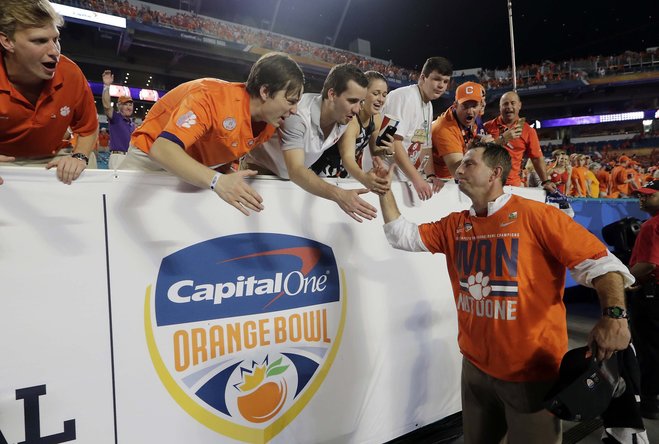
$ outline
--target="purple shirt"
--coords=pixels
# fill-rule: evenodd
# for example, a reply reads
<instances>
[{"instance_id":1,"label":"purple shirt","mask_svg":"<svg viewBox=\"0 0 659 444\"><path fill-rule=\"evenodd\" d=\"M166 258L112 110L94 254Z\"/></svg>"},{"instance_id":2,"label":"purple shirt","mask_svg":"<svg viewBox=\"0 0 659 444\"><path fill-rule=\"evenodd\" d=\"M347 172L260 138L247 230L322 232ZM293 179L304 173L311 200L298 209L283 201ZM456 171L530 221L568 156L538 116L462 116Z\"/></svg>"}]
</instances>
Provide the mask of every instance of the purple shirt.
<instances>
[{"instance_id":1,"label":"purple shirt","mask_svg":"<svg viewBox=\"0 0 659 444\"><path fill-rule=\"evenodd\" d=\"M108 126L110 137L109 147L110 151L127 151L128 149L131 135L135 128L135 126L132 119L123 117L118 111L113 111L112 118L108 118Z\"/></svg>"}]
</instances>

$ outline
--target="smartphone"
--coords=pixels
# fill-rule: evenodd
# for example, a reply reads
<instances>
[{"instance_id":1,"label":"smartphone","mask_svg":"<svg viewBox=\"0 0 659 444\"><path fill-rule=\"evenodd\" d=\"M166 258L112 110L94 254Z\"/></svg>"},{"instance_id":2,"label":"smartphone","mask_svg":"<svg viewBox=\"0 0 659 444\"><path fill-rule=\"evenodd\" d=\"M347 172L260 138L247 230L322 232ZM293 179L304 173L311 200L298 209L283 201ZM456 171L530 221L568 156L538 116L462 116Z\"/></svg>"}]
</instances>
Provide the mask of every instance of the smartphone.
<instances>
[{"instance_id":1,"label":"smartphone","mask_svg":"<svg viewBox=\"0 0 659 444\"><path fill-rule=\"evenodd\" d=\"M392 141L397 129L395 126L389 125L385 128L385 130L380 133L376 140L376 146L382 146L382 139L387 135L391 136ZM387 140L389 139L384 139Z\"/></svg>"}]
</instances>

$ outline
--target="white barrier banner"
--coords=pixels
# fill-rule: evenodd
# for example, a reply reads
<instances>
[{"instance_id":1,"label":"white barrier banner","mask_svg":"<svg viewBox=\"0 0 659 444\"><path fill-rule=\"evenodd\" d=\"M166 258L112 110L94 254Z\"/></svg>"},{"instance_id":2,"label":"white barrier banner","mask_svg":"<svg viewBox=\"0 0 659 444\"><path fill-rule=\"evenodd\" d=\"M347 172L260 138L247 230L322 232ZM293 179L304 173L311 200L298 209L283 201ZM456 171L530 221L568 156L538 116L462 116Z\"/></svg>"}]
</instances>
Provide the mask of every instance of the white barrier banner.
<instances>
[{"instance_id":1,"label":"white barrier banner","mask_svg":"<svg viewBox=\"0 0 659 444\"><path fill-rule=\"evenodd\" d=\"M331 202L307 194L288 181L258 179L251 182L264 199L265 211L245 217L209 191L194 189L166 175L131 172L88 171L70 187L57 182L53 174L36 168L0 168L5 184L0 187L0 329L0 346L4 357L0 370L0 443L178 443L182 442L377 443L387 441L459 411L460 356L457 349L455 309L444 257L395 251L385 241L381 219L356 223ZM424 223L470 205L451 183L429 201L415 206L405 185L396 183L393 189L407 218ZM341 187L358 188L358 184L341 181ZM377 207L377 196L370 194L365 198Z\"/></svg>"}]
</instances>

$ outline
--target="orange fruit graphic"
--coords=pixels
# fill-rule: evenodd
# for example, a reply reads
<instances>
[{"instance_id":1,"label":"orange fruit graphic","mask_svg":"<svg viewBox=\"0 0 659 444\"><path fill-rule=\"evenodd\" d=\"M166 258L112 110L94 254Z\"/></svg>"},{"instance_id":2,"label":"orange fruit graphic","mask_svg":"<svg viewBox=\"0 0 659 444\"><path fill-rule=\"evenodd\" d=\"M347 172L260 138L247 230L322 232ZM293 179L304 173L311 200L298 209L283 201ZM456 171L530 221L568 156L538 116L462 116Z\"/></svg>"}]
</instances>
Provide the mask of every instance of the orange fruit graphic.
<instances>
[{"instance_id":1,"label":"orange fruit graphic","mask_svg":"<svg viewBox=\"0 0 659 444\"><path fill-rule=\"evenodd\" d=\"M251 422L258 423L263 423L274 417L281 409L285 403L287 392L287 385L285 380L277 382L268 382L259 386L259 387L250 393L237 398L237 405L240 412L245 419Z\"/></svg>"}]
</instances>

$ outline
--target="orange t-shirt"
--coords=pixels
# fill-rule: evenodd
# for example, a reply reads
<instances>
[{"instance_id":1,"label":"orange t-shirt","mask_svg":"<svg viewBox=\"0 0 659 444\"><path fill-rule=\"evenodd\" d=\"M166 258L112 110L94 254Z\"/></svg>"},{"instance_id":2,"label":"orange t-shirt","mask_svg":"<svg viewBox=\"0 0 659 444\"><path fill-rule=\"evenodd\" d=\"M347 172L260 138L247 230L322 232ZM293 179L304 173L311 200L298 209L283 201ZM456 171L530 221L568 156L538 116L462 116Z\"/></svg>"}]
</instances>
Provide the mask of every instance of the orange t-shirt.
<instances>
[{"instance_id":1,"label":"orange t-shirt","mask_svg":"<svg viewBox=\"0 0 659 444\"><path fill-rule=\"evenodd\" d=\"M439 221L420 225L419 232L422 240L431 253L445 253L458 314L458 342L462 354L481 370L498 379L516 382L550 380L557 377L560 362L568 346L565 306L562 299L564 290L566 267L571 268L587 259L596 259L607 255L607 249L596 237L555 207L513 195L498 211L488 217L474 217L467 211L452 213Z\"/></svg>"},{"instance_id":2,"label":"orange t-shirt","mask_svg":"<svg viewBox=\"0 0 659 444\"><path fill-rule=\"evenodd\" d=\"M628 196L630 195L630 185L626 182L628 179L627 168L621 165L617 165L612 169L611 174L611 197L618 197L620 193L622 193Z\"/></svg>"},{"instance_id":3,"label":"orange t-shirt","mask_svg":"<svg viewBox=\"0 0 659 444\"><path fill-rule=\"evenodd\" d=\"M511 155L512 165L506 184L506 185L521 186L520 174L522 161L525 155L531 159L539 158L543 156L536 130L527 123L525 121L522 130L521 136L511 140L504 146ZM484 124L485 131L496 139L500 137L505 131L517 124L517 121L510 125L505 125L500 116L495 119L489 121Z\"/></svg>"},{"instance_id":4,"label":"orange t-shirt","mask_svg":"<svg viewBox=\"0 0 659 444\"><path fill-rule=\"evenodd\" d=\"M577 166L572 168L571 180L572 182L571 195L576 196L587 197L587 189L585 176L587 168L581 166Z\"/></svg>"},{"instance_id":5,"label":"orange t-shirt","mask_svg":"<svg viewBox=\"0 0 659 444\"><path fill-rule=\"evenodd\" d=\"M26 100L9 82L3 59L0 65L0 154L22 158L38 158L54 156L59 149L68 126L74 134L86 136L96 133L98 126L98 115L89 84L78 66L65 56L61 56L53 79L45 82L41 93L35 105Z\"/></svg>"},{"instance_id":6,"label":"orange t-shirt","mask_svg":"<svg viewBox=\"0 0 659 444\"><path fill-rule=\"evenodd\" d=\"M437 118L432 124L431 132L433 152L433 160L435 173L438 178L446 179L453 177L443 159L443 156L452 153L460 153L464 154L466 150L465 136L470 139L474 137L476 133L475 125L471 132L465 135L453 113L453 107L449 107L446 111Z\"/></svg>"},{"instance_id":7,"label":"orange t-shirt","mask_svg":"<svg viewBox=\"0 0 659 444\"><path fill-rule=\"evenodd\" d=\"M219 166L238 159L257 146L271 138L275 131L275 127L269 124L263 124L264 127L258 135L254 135L250 113L249 96L243 83L230 83L217 79L205 78L184 83L171 90L153 106L144 122L134 131L130 143L147 154L157 137L163 137L176 143L183 148L192 158L209 167Z\"/></svg>"},{"instance_id":8,"label":"orange t-shirt","mask_svg":"<svg viewBox=\"0 0 659 444\"><path fill-rule=\"evenodd\" d=\"M597 172L596 176L599 182L600 189L600 193L602 193L607 194L611 175L610 174L609 172L602 168Z\"/></svg>"}]
</instances>

